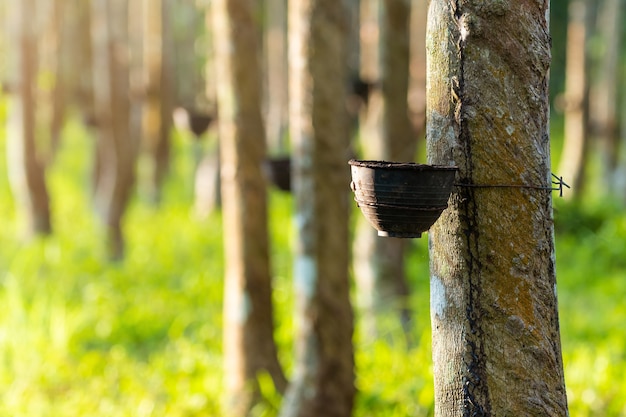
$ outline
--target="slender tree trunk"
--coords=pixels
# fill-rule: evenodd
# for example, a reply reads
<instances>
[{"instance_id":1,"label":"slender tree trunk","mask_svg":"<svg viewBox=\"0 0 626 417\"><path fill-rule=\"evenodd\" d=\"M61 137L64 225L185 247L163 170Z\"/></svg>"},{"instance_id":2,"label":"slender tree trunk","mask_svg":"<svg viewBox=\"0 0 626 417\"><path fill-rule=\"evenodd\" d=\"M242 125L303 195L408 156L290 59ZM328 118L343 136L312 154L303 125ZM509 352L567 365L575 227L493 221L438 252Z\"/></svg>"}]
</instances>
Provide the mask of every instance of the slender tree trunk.
<instances>
[{"instance_id":1,"label":"slender tree trunk","mask_svg":"<svg viewBox=\"0 0 626 417\"><path fill-rule=\"evenodd\" d=\"M595 132L598 136L602 160L601 164L603 183L608 185L607 191L611 193L615 192L615 182L619 151L619 132L618 121L620 73L622 28L624 12L624 2L620 0L604 0L600 6L598 21L598 34L603 40L606 49L599 63L599 75L592 90L590 108L590 118Z\"/></svg>"},{"instance_id":2,"label":"slender tree trunk","mask_svg":"<svg viewBox=\"0 0 626 417\"><path fill-rule=\"evenodd\" d=\"M95 110L98 129L98 136L96 148L95 200L96 208L107 230L108 257L113 260L121 259L124 254L124 240L122 232L122 219L133 190L135 177L135 166L138 143L137 138L131 135L131 106L129 94L128 7L126 0L92 0L92 26Z\"/></svg>"},{"instance_id":3,"label":"slender tree trunk","mask_svg":"<svg viewBox=\"0 0 626 417\"><path fill-rule=\"evenodd\" d=\"M266 5L266 14L267 28L265 38L266 60L266 74L267 88L265 93L267 126L266 127L268 143L271 152L284 152L286 148L284 135L287 127L288 104L287 83L288 76L287 71L287 0L267 0Z\"/></svg>"},{"instance_id":4,"label":"slender tree trunk","mask_svg":"<svg viewBox=\"0 0 626 417\"><path fill-rule=\"evenodd\" d=\"M207 25L210 25L207 13L208 6L202 5L198 2L185 0L176 0L169 16L172 38L174 45L171 56L172 60L173 89L176 93L176 106L180 106L190 110L198 110L199 98L205 99L205 81L202 73L203 69L200 64L198 55L195 50L196 41L201 37Z\"/></svg>"},{"instance_id":5,"label":"slender tree trunk","mask_svg":"<svg viewBox=\"0 0 626 417\"><path fill-rule=\"evenodd\" d=\"M409 72L410 76L409 85L409 112L414 132L418 140L423 137L425 129L426 119L426 50L425 46L427 19L429 0L412 0L410 31L410 61Z\"/></svg>"},{"instance_id":6,"label":"slender tree trunk","mask_svg":"<svg viewBox=\"0 0 626 417\"><path fill-rule=\"evenodd\" d=\"M151 200L155 203L159 203L161 199L162 187L168 171L170 155L170 140L171 120L173 108L172 104L171 77L169 69L170 58L168 41L170 34L169 23L170 9L169 0L143 0L145 17L143 43L144 41L144 64L147 77L146 84L146 98L143 108L143 139L149 155L151 168L149 183L149 192Z\"/></svg>"},{"instance_id":7,"label":"slender tree trunk","mask_svg":"<svg viewBox=\"0 0 626 417\"><path fill-rule=\"evenodd\" d=\"M588 144L589 88L589 80L587 68L588 57L586 51L588 32L588 0L574 0L569 5L569 16L567 36L565 111L564 146L558 173L569 181L572 188L565 193L565 198L580 196L583 184Z\"/></svg>"},{"instance_id":8,"label":"slender tree trunk","mask_svg":"<svg viewBox=\"0 0 626 417\"><path fill-rule=\"evenodd\" d=\"M349 296L348 263L349 244L348 240L349 192L346 188L349 183L348 155L349 141L347 111L345 105L348 78L346 49L348 26L348 12L343 1L329 0L291 0L289 12L290 129L293 148L292 183L296 209L296 230L298 238L296 245L294 274L296 293L296 359L292 381L284 400L280 415L284 417L351 416L354 398L354 362L352 341L353 317Z\"/></svg>"},{"instance_id":9,"label":"slender tree trunk","mask_svg":"<svg viewBox=\"0 0 626 417\"><path fill-rule=\"evenodd\" d=\"M430 163L459 166L459 175L448 208L430 231L431 287L431 306L436 416L568 416L562 361L557 305L551 192L545 189L510 187L488 187L492 185L517 185L550 188L548 76L551 57L548 25L549 1L507 2L492 0L473 2L431 0L428 30L428 107L427 122L428 158Z\"/></svg>"},{"instance_id":10,"label":"slender tree trunk","mask_svg":"<svg viewBox=\"0 0 626 417\"><path fill-rule=\"evenodd\" d=\"M620 124L620 138L618 164L618 168L616 172L615 179L617 198L625 204L626 204L626 72L622 68L621 81L621 89Z\"/></svg>"},{"instance_id":11,"label":"slender tree trunk","mask_svg":"<svg viewBox=\"0 0 626 417\"><path fill-rule=\"evenodd\" d=\"M76 14L75 25L72 31L72 46L76 53L71 55L75 61L75 65L71 66L68 79L74 80L75 83L73 92L76 98L76 103L78 106L78 111L84 124L92 129L96 122L94 83L93 79L95 71L93 67L93 40L91 35L92 31L91 3L80 0L75 0L70 9Z\"/></svg>"},{"instance_id":12,"label":"slender tree trunk","mask_svg":"<svg viewBox=\"0 0 626 417\"><path fill-rule=\"evenodd\" d=\"M195 211L201 218L221 207L221 203L220 150L219 131L216 136L203 134L196 137L194 148L196 164L195 180ZM204 84L203 97L209 104L202 107L198 107L193 111L189 112L190 121L211 118L215 121L218 116L216 105L217 76L216 71L217 65L215 65L216 53L213 49L209 49L205 55L206 61L204 71ZM205 25L210 38L214 40L221 35L216 32L213 26L212 7L206 10L205 19ZM204 144L208 141L215 143ZM196 102L201 101L196 98ZM212 41L211 45L216 44Z\"/></svg>"},{"instance_id":13,"label":"slender tree trunk","mask_svg":"<svg viewBox=\"0 0 626 417\"><path fill-rule=\"evenodd\" d=\"M409 121L408 95L409 75L409 38L411 7L409 0L389 0L380 4L380 38L376 46L379 50L378 56L380 60L376 73L381 74L382 90L374 93L371 98L367 116L366 126L362 133L363 150L365 159L380 159L394 161L413 161L415 157L417 140ZM401 322L407 333L409 329L411 315L408 306L409 287L405 269L405 253L409 243L406 239L380 238L375 230L364 219L360 218L355 245L355 273L360 289L361 303L364 307L367 332L373 335L377 333L376 318L399 310Z\"/></svg>"},{"instance_id":14,"label":"slender tree trunk","mask_svg":"<svg viewBox=\"0 0 626 417\"><path fill-rule=\"evenodd\" d=\"M51 232L49 197L45 179L45 165L38 150L36 135L37 111L36 91L38 62L37 33L37 26L31 20L36 14L36 2L32 0L25 0L15 5L17 14L16 20L19 22L17 35L19 52L18 65L17 90L11 108L11 128L7 138L7 151L10 181L16 198L25 212L28 224L27 229L27 235L47 234Z\"/></svg>"},{"instance_id":15,"label":"slender tree trunk","mask_svg":"<svg viewBox=\"0 0 626 417\"><path fill-rule=\"evenodd\" d=\"M217 58L218 98L220 111L221 167L226 268L224 302L224 365L226 392L225 416L246 416L260 395L256 379L259 372L266 371L271 375L278 390L283 391L287 383L277 358L277 351L273 336L273 316L268 242L266 185L261 170L266 149L261 110L261 93L262 89L260 56L261 46L258 39L258 28L255 18L257 12L255 0L215 0L213 12Z\"/></svg>"},{"instance_id":16,"label":"slender tree trunk","mask_svg":"<svg viewBox=\"0 0 626 417\"><path fill-rule=\"evenodd\" d=\"M48 82L43 83L36 81L35 98L37 108L38 142L42 160L47 166L52 163L59 144L66 112L66 96L67 70L71 64L70 50L67 46L71 24L68 19L70 8L66 0L37 0L35 7L39 17L29 16L29 25L37 28L37 80L41 79L42 74Z\"/></svg>"},{"instance_id":17,"label":"slender tree trunk","mask_svg":"<svg viewBox=\"0 0 626 417\"><path fill-rule=\"evenodd\" d=\"M360 76L361 49L360 45L361 13L361 0L346 0L349 14L349 25L350 29L348 37L348 52L347 63L350 76Z\"/></svg>"}]
</instances>

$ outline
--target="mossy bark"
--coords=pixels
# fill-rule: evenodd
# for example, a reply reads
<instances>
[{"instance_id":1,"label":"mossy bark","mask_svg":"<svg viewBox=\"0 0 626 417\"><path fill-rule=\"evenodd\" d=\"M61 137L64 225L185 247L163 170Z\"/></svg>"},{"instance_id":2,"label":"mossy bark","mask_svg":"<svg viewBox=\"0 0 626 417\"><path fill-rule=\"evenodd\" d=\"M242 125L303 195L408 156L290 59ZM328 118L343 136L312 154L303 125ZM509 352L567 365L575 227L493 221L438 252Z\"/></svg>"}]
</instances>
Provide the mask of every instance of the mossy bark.
<instances>
[{"instance_id":1,"label":"mossy bark","mask_svg":"<svg viewBox=\"0 0 626 417\"><path fill-rule=\"evenodd\" d=\"M343 1L329 0L295 0L290 3L289 16L290 127L293 150L293 190L296 208L296 231L297 235L294 276L296 291L296 360L291 384L287 392L280 415L284 417L351 416L354 398L354 363L352 342L353 328L353 316L349 296L348 264L349 168L347 164L349 143L347 112L346 108L348 12Z\"/></svg>"},{"instance_id":2,"label":"mossy bark","mask_svg":"<svg viewBox=\"0 0 626 417\"><path fill-rule=\"evenodd\" d=\"M220 137L222 202L223 206L225 264L224 315L224 356L225 390L224 416L246 416L260 397L257 377L260 372L269 372L277 389L282 392L285 388L286 381L278 360L273 334L274 329L270 276L266 185L261 169L266 150L264 130L261 114L261 73L256 2L249 0L218 0L213 2L212 11L215 33L215 45L218 82L217 95L220 112L219 133Z\"/></svg>"},{"instance_id":3,"label":"mossy bark","mask_svg":"<svg viewBox=\"0 0 626 417\"><path fill-rule=\"evenodd\" d=\"M548 123L548 73L550 62L550 39L548 31L548 1L521 1L491 0L483 2L432 0L428 31L428 101L427 124L428 158L430 163L459 166L459 175L448 208L429 233L431 268L431 304L436 416L567 416L567 411L558 320L551 193L547 189L508 187L484 187L490 185L518 185L549 188L551 184Z\"/></svg>"}]
</instances>

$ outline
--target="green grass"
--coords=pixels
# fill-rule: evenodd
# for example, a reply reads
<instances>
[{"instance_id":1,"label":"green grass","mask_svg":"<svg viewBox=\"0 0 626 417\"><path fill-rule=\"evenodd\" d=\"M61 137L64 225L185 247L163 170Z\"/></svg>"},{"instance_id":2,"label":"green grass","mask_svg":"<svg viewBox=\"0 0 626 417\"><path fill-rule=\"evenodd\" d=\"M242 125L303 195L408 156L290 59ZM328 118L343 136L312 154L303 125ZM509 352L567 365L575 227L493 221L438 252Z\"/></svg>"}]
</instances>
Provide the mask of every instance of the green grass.
<instances>
[{"instance_id":1,"label":"green grass","mask_svg":"<svg viewBox=\"0 0 626 417\"><path fill-rule=\"evenodd\" d=\"M626 416L626 383L623 376L626 371L626 305L623 301L626 289L626 214L610 205L596 205L589 207L564 206L556 208L557 230L565 229L557 234L557 269L561 325L565 372L568 394L572 416Z\"/></svg>"},{"instance_id":2,"label":"green grass","mask_svg":"<svg viewBox=\"0 0 626 417\"><path fill-rule=\"evenodd\" d=\"M64 145L49 175L53 204L54 236L25 243L17 238L23 220L16 211L5 176L4 139L0 137L0 367L0 417L39 416L218 416L222 369L221 357L222 233L219 213L201 221L192 214L190 151L183 137L177 137L172 180L167 183L163 206L157 211L140 198L134 200L125 221L129 252L126 261L112 265L105 261L103 232L94 219L89 201L90 136L73 124L66 131ZM579 207L557 202L557 261L562 338L571 416L626 416L626 357L626 305L622 302L626 289L626 215L614 206L597 204ZM430 336L427 239L412 242L409 266L413 293L410 302L417 315L413 329L414 346L407 348L399 323L390 320L385 336L373 342L356 333L357 395L355 416L428 416L433 414L433 393ZM271 198L272 269L274 274L277 330L280 358L288 372L291 368L293 327L290 244L293 238L290 196L273 191ZM269 401L256 410L256 415L272 416L278 401L269 381L261 381Z\"/></svg>"}]
</instances>

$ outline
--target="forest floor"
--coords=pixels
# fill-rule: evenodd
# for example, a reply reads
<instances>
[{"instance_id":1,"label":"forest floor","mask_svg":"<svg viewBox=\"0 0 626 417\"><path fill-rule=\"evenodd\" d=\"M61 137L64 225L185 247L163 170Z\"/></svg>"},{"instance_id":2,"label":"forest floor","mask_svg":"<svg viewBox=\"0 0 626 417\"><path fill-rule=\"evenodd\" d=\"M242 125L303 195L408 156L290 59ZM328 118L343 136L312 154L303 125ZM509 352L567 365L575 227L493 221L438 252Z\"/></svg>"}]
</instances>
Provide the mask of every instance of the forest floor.
<instances>
[{"instance_id":1,"label":"forest floor","mask_svg":"<svg viewBox=\"0 0 626 417\"><path fill-rule=\"evenodd\" d=\"M196 416L219 415L222 364L221 357L221 318L223 263L221 222L219 212L201 220L192 214L192 157L189 143L181 136L176 139L176 156L162 205L155 210L139 192L125 220L129 251L125 260L113 265L105 261L103 232L94 219L89 200L89 168L92 143L81 128L71 125L47 179L52 194L54 235L28 242L18 239L23 219L13 203L6 177L4 138L0 137L0 363L0 416ZM593 200L577 206L555 198L558 289L564 363L571 416L626 416L626 306L626 213L618 206ZM412 288L410 303L415 317L411 332L414 343L408 347L400 324L391 316L384 334L375 339L364 337L360 319L355 333L357 398L354 416L432 416L433 392L430 334L427 238L413 240L408 265ZM292 360L293 308L291 277L291 197L273 190L269 201L277 332L281 361L289 374ZM267 377L260 377L266 400L254 413L258 416L274 416L280 401Z\"/></svg>"}]
</instances>

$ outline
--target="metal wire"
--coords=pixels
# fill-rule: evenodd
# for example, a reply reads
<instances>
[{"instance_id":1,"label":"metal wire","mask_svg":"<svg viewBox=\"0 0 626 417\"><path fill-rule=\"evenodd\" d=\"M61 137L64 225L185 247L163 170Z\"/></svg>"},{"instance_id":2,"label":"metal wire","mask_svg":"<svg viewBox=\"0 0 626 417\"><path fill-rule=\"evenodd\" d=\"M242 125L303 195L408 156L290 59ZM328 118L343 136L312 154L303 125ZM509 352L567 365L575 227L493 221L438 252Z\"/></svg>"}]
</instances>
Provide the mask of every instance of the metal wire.
<instances>
[{"instance_id":1,"label":"metal wire","mask_svg":"<svg viewBox=\"0 0 626 417\"><path fill-rule=\"evenodd\" d=\"M555 191L559 191L559 197L563 197L563 187L570 189L571 187L563 181L563 178L552 173L552 177L556 180L552 180L552 184L556 185L558 187L550 187L530 185L518 184L470 184L456 183L453 185L459 187L476 188L512 188L533 189Z\"/></svg>"}]
</instances>

